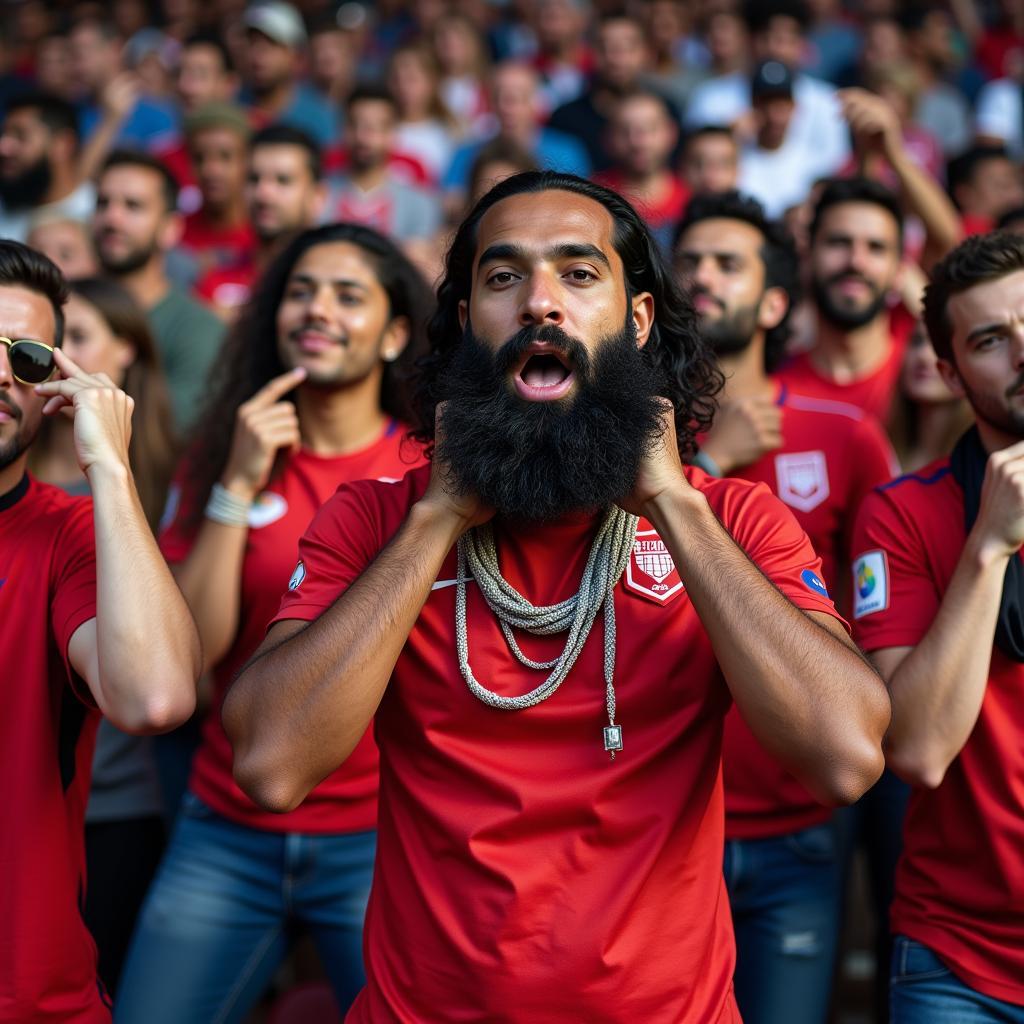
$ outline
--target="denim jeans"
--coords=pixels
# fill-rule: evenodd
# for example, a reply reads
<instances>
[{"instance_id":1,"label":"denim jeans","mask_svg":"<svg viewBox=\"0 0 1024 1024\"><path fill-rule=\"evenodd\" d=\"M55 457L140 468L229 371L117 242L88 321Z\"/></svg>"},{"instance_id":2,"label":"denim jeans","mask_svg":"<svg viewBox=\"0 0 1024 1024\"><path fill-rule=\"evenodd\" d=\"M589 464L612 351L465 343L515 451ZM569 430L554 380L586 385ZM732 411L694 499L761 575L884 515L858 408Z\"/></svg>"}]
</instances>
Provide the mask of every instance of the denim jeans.
<instances>
[{"instance_id":1,"label":"denim jeans","mask_svg":"<svg viewBox=\"0 0 1024 1024\"><path fill-rule=\"evenodd\" d=\"M266 988L297 932L306 930L315 942L343 1014L365 982L362 960L362 926L372 877L376 833L326 834L277 833L240 826L221 817L191 793L186 793L172 840L142 910L123 973L115 1007L115 1020L123 1024L223 1024L240 1021Z\"/></svg>"},{"instance_id":2,"label":"denim jeans","mask_svg":"<svg viewBox=\"0 0 1024 1024\"><path fill-rule=\"evenodd\" d=\"M1016 1005L984 995L961 981L926 945L897 934L894 938L890 984L890 1024L1024 1024L1024 1005Z\"/></svg>"},{"instance_id":3,"label":"denim jeans","mask_svg":"<svg viewBox=\"0 0 1024 1024\"><path fill-rule=\"evenodd\" d=\"M823 1024L827 1016L841 919L843 891L843 863L835 820L787 835L759 840L731 840L726 842L724 868L737 943L736 998L745 1024Z\"/></svg>"}]
</instances>

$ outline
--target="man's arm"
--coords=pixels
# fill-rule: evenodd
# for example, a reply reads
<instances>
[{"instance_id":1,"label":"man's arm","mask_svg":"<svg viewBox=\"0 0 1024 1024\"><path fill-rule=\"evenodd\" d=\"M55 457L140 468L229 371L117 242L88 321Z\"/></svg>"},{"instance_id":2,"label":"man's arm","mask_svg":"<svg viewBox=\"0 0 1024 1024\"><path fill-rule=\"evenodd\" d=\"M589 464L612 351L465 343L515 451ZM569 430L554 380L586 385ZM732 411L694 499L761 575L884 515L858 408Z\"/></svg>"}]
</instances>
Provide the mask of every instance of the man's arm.
<instances>
[{"instance_id":1,"label":"man's arm","mask_svg":"<svg viewBox=\"0 0 1024 1024\"><path fill-rule=\"evenodd\" d=\"M38 386L37 392L52 397L46 408L51 414L64 406L73 417L76 452L93 494L97 584L96 617L82 624L71 637L67 651L71 665L86 682L100 710L119 728L132 733L161 732L179 725L193 712L200 659L199 641L188 609L159 551L140 504L128 463L132 400L102 375L87 375L58 349L54 355L64 378Z\"/></svg>"},{"instance_id":2,"label":"man's arm","mask_svg":"<svg viewBox=\"0 0 1024 1024\"><path fill-rule=\"evenodd\" d=\"M308 792L348 757L370 724L400 653L453 544L466 529L491 517L472 498L458 499L446 493L442 471L435 462L430 486L387 546L330 608L308 626L292 619L277 623L230 689L222 711L223 724L234 749L234 774L239 785L256 803L268 810L285 813L299 805Z\"/></svg>"},{"instance_id":3,"label":"man's arm","mask_svg":"<svg viewBox=\"0 0 1024 1024\"><path fill-rule=\"evenodd\" d=\"M814 795L826 803L852 803L880 776L883 766L881 743L891 712L882 680L862 658L837 621L825 613L803 613L768 580L727 533L704 498L683 476L669 417L660 445L648 456L628 505L652 523L672 556L689 597L702 622L739 710L759 741L805 784Z\"/></svg>"},{"instance_id":4,"label":"man's arm","mask_svg":"<svg viewBox=\"0 0 1024 1024\"><path fill-rule=\"evenodd\" d=\"M1016 557L1024 538L1024 441L989 457L978 515L931 627L916 646L882 648L869 655L890 687L894 718L884 742L888 761L895 772L910 783L935 788L941 783L948 768L968 740L979 715L987 684L1004 577L1010 557Z\"/></svg>"}]
</instances>

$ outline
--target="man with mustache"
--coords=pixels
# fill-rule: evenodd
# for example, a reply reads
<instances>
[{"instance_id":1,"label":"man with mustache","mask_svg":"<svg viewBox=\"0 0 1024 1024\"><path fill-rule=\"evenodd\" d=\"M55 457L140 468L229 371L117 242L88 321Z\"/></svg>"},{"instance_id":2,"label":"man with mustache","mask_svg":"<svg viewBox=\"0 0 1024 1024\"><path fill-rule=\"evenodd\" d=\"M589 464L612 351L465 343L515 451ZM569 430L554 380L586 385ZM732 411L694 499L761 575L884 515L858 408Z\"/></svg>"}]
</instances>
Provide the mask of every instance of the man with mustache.
<instances>
[{"instance_id":1,"label":"man with mustache","mask_svg":"<svg viewBox=\"0 0 1024 1024\"><path fill-rule=\"evenodd\" d=\"M822 558L822 577L843 608L849 604L846 582L853 517L866 492L894 476L894 455L880 427L853 406L796 395L767 374L787 343L790 305L799 298L798 259L793 239L782 225L768 220L756 200L731 192L692 199L678 233L674 255L677 271L688 286L705 336L715 351L726 379L716 420L701 442L702 455L713 459L724 473L767 485L788 506ZM800 1021L822 1024L827 1017L844 893L844 861L835 811L816 800L799 781L760 745L735 706L727 716L723 753L726 823L725 873L737 942L736 996L746 1024Z\"/></svg>"},{"instance_id":2,"label":"man with mustache","mask_svg":"<svg viewBox=\"0 0 1024 1024\"><path fill-rule=\"evenodd\" d=\"M598 185L555 172L527 172L505 180L480 199L452 240L419 388L421 431L434 441L432 464L394 484L363 483L341 489L320 511L299 547L300 569L265 641L226 698L223 714L241 787L266 808L287 811L346 757L373 714L382 763L378 858L366 925L367 984L349 1015L350 1024L386 1020L589 1021L738 1021L732 986L734 951L722 870L721 734L730 699L739 704L761 740L826 801L849 802L877 777L888 711L880 683L851 645L818 581L819 560L789 514L766 489L684 468L680 459L707 424L720 377L695 327L692 311L644 224L627 201Z\"/></svg>"},{"instance_id":3,"label":"man with mustache","mask_svg":"<svg viewBox=\"0 0 1024 1024\"><path fill-rule=\"evenodd\" d=\"M897 326L887 306L888 295L897 284L901 272L903 240L902 216L896 197L883 186L867 179L835 179L824 189L815 208L810 225L810 267L812 298L817 313L816 342L812 350L796 355L778 370L778 378L797 394L851 403L883 423L887 421L898 378L910 324Z\"/></svg>"},{"instance_id":4,"label":"man with mustache","mask_svg":"<svg viewBox=\"0 0 1024 1024\"><path fill-rule=\"evenodd\" d=\"M133 402L103 375L87 375L60 351L68 286L55 264L18 242L0 240L0 657L4 710L0 718L0 775L6 784L1 842L0 1023L67 1021L94 1024L110 1021L108 1002L97 975L96 949L81 915L85 881L84 818L96 729L101 712L127 733L152 733L172 728L192 714L200 662L199 642L189 612L150 533L127 462ZM26 474L29 449L46 413L73 417L75 450L93 498L75 498Z\"/></svg>"},{"instance_id":5,"label":"man with mustache","mask_svg":"<svg viewBox=\"0 0 1024 1024\"><path fill-rule=\"evenodd\" d=\"M893 1024L941 1021L1024 1022L1024 759L1024 638L1021 549L1024 538L1024 236L1000 232L968 238L934 268L924 296L924 319L946 384L971 404L978 422L956 444L951 455L874 491L863 503L854 534L854 614L858 639L889 685L895 715L885 743L889 765L912 786L890 920L895 943L889 984Z\"/></svg>"}]
</instances>

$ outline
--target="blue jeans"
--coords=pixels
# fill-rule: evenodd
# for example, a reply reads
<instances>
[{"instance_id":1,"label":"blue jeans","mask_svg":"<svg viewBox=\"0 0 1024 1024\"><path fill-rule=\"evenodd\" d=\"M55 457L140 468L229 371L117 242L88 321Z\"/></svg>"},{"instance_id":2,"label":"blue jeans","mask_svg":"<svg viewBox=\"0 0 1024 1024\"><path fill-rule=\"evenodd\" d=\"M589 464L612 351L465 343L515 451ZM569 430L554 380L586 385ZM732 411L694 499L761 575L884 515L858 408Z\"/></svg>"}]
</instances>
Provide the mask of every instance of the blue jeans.
<instances>
[{"instance_id":1,"label":"blue jeans","mask_svg":"<svg viewBox=\"0 0 1024 1024\"><path fill-rule=\"evenodd\" d=\"M724 872L731 905L737 948L735 983L736 998L745 1024L823 1024L827 1017L841 919L844 872L838 833L834 820L787 835L760 840L729 840L725 848Z\"/></svg>"},{"instance_id":2,"label":"blue jeans","mask_svg":"<svg viewBox=\"0 0 1024 1024\"><path fill-rule=\"evenodd\" d=\"M898 934L894 938L890 982L890 1024L1024 1024L1024 1005L1016 1005L984 995L963 982L925 945Z\"/></svg>"},{"instance_id":3,"label":"blue jeans","mask_svg":"<svg viewBox=\"0 0 1024 1024\"><path fill-rule=\"evenodd\" d=\"M115 1020L123 1024L223 1024L240 1021L266 988L298 931L306 930L314 940L343 1014L365 981L362 959L362 926L372 877L376 833L326 834L277 833L240 826L221 817L191 793L186 793L172 840L139 917L116 999Z\"/></svg>"}]
</instances>

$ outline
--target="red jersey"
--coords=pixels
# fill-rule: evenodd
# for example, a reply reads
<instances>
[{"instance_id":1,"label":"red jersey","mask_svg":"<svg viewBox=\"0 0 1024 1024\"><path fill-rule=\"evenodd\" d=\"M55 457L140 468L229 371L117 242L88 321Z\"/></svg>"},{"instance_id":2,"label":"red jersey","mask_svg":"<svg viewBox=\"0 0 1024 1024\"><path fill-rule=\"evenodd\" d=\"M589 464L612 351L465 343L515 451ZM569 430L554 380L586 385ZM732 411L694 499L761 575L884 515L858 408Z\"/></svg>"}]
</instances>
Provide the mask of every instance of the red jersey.
<instances>
[{"instance_id":1,"label":"red jersey","mask_svg":"<svg viewBox=\"0 0 1024 1024\"><path fill-rule=\"evenodd\" d=\"M656 1021L662 1024L739 1021L732 993L734 950L730 912L721 869L723 842L721 736L730 696L708 640L664 544L642 520L629 565L613 592L617 622L616 693L625 746L612 762L602 745L605 707L602 616L555 696L519 713L493 709L470 694L458 667L455 638L456 552L450 551L403 649L374 720L382 755L378 853L364 936L367 984L348 1015L347 1024L449 1020L548 1024ZM314 620L359 576L399 527L428 484L430 469L423 467L392 486L366 482L342 489L322 508L300 544L301 580L285 597L276 620ZM686 470L725 526L787 597L803 608L835 614L830 600L801 577L819 572L820 562L792 517L765 488ZM496 541L503 578L534 604L552 604L576 592L598 524L592 516L574 516L543 527L502 525ZM505 696L526 693L542 678L512 657L495 616L472 584L467 589L469 660L477 679ZM547 660L561 653L566 635L517 637L527 658Z\"/></svg>"},{"instance_id":2,"label":"red jersey","mask_svg":"<svg viewBox=\"0 0 1024 1024\"><path fill-rule=\"evenodd\" d=\"M897 869L891 928L930 947L966 984L991 997L1024 1006L1024 701L1024 667L1003 654L990 637L977 637L977 643L993 645L986 691L976 725L937 789L913 788L904 826L903 853ZM863 503L855 531L855 635L865 651L918 645L932 625L966 541L963 493L951 474L948 457L876 490Z\"/></svg>"},{"instance_id":3,"label":"red jersey","mask_svg":"<svg viewBox=\"0 0 1024 1024\"><path fill-rule=\"evenodd\" d=\"M888 354L880 366L852 383L840 383L826 376L813 365L810 352L797 353L773 374L796 394L836 401L856 406L880 423L887 423L898 385L905 349L915 322L912 316L901 305L890 310L890 333L891 343Z\"/></svg>"},{"instance_id":4,"label":"red jersey","mask_svg":"<svg viewBox=\"0 0 1024 1024\"><path fill-rule=\"evenodd\" d=\"M733 474L743 479L764 483L790 508L822 561L823 578L843 608L849 604L845 590L855 513L863 497L875 486L892 478L897 472L895 455L880 426L854 406L790 394L783 385L777 400L782 410L782 447ZM727 716L723 760L727 839L756 839L784 835L828 820L833 811L821 804L760 745L734 705Z\"/></svg>"},{"instance_id":5,"label":"red jersey","mask_svg":"<svg viewBox=\"0 0 1024 1024\"><path fill-rule=\"evenodd\" d=\"M239 789L232 776L232 749L221 722L221 708L232 679L263 638L295 566L297 543L315 513L342 483L366 478L397 479L423 460L419 449L406 442L406 433L392 420L383 436L366 448L346 456L322 457L305 450L286 460L279 476L270 482L251 510L242 571L239 628L231 649L213 670L213 700L203 726L202 743L195 756L190 781L192 791L222 816L244 826L280 832L337 833L374 829L377 815L378 753L369 730L345 764L315 788L299 808L286 815L264 812ZM171 564L187 557L192 541L183 531L181 514L161 538L161 547Z\"/></svg>"},{"instance_id":6,"label":"red jersey","mask_svg":"<svg viewBox=\"0 0 1024 1024\"><path fill-rule=\"evenodd\" d=\"M613 169L592 175L594 181L607 187L627 198L650 227L655 230L675 227L683 215L691 197L691 190L675 175L671 175L669 192L656 204L631 193L621 171Z\"/></svg>"},{"instance_id":7,"label":"red jersey","mask_svg":"<svg viewBox=\"0 0 1024 1024\"><path fill-rule=\"evenodd\" d=\"M111 1019L98 979L96 948L81 915L85 887L84 818L98 715L89 690L67 661L67 647L77 628L96 616L96 578L91 499L75 498L26 476L14 490L0 497L0 649L3 661L3 713L0 717L0 774L5 784L3 823L0 827L0 921L0 1022L7 1024L98 1024Z\"/></svg>"},{"instance_id":8,"label":"red jersey","mask_svg":"<svg viewBox=\"0 0 1024 1024\"><path fill-rule=\"evenodd\" d=\"M247 220L230 228L217 227L209 222L202 208L185 217L181 246L195 255L202 268L210 268L231 266L250 258L252 249L256 246L256 238L253 228Z\"/></svg>"},{"instance_id":9,"label":"red jersey","mask_svg":"<svg viewBox=\"0 0 1024 1024\"><path fill-rule=\"evenodd\" d=\"M230 267L216 267L203 274L194 287L195 294L204 302L224 310L235 310L244 305L250 298L253 286L258 276L258 270L251 256Z\"/></svg>"}]
</instances>

